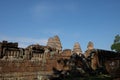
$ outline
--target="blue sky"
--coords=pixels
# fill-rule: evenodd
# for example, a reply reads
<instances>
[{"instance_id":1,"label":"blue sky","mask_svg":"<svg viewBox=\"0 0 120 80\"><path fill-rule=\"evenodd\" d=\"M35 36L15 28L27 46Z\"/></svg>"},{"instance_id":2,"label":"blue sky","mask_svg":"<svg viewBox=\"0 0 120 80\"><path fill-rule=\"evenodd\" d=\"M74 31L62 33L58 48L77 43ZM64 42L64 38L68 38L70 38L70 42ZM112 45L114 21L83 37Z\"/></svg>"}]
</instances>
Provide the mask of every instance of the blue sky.
<instances>
[{"instance_id":1,"label":"blue sky","mask_svg":"<svg viewBox=\"0 0 120 80\"><path fill-rule=\"evenodd\" d=\"M19 46L21 47L25 47L29 45L30 44L34 44L38 43L42 45L46 45L46 43L49 37L54 37L52 36L57 35L59 36L64 49L68 48L72 49L75 42L79 42L82 49L84 51L86 50L88 42L91 41L94 43L94 48L105 49L110 50L110 47L113 42L115 34L120 34L120 0L0 0L0 41L5 40L11 41L14 42L19 42Z\"/></svg>"}]
</instances>

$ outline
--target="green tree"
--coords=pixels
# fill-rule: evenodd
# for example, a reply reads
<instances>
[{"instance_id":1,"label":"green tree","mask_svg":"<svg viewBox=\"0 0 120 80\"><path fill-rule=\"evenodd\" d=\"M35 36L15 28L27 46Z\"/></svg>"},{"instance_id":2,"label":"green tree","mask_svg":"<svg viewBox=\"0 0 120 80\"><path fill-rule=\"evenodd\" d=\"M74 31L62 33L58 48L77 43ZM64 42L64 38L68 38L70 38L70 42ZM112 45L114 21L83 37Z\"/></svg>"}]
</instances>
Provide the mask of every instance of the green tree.
<instances>
[{"instance_id":1,"label":"green tree","mask_svg":"<svg viewBox=\"0 0 120 80\"><path fill-rule=\"evenodd\" d=\"M113 43L111 46L111 50L116 50L114 51L120 52L120 36L118 35L116 35Z\"/></svg>"}]
</instances>

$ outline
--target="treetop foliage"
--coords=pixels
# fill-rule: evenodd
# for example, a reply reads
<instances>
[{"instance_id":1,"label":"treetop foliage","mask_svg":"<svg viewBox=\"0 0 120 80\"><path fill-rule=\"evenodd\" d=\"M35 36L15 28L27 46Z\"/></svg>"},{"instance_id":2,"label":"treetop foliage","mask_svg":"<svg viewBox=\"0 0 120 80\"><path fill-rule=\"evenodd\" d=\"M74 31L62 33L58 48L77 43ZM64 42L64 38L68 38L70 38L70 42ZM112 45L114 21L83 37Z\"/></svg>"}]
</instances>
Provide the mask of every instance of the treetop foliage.
<instances>
[{"instance_id":1,"label":"treetop foliage","mask_svg":"<svg viewBox=\"0 0 120 80\"><path fill-rule=\"evenodd\" d=\"M111 50L116 50L114 51L120 52L120 35L118 35L120 34L116 35L113 43L111 46Z\"/></svg>"}]
</instances>

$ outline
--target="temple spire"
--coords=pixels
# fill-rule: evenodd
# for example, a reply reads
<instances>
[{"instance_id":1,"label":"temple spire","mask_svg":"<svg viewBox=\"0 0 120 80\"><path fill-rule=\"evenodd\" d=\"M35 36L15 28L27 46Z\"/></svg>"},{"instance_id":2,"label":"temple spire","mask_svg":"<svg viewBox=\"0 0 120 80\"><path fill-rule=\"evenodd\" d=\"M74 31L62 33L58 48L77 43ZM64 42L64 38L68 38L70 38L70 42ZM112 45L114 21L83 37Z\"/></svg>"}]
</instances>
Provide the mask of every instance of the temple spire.
<instances>
[{"instance_id":1,"label":"temple spire","mask_svg":"<svg viewBox=\"0 0 120 80\"><path fill-rule=\"evenodd\" d=\"M88 50L94 49L94 45L93 42L89 41L87 47Z\"/></svg>"},{"instance_id":2,"label":"temple spire","mask_svg":"<svg viewBox=\"0 0 120 80\"><path fill-rule=\"evenodd\" d=\"M79 43L77 41L74 45L73 50L73 52L78 54L82 54L82 51Z\"/></svg>"},{"instance_id":3,"label":"temple spire","mask_svg":"<svg viewBox=\"0 0 120 80\"><path fill-rule=\"evenodd\" d=\"M60 52L62 51L62 47L60 39L57 35L48 39L47 46L54 48Z\"/></svg>"}]
</instances>

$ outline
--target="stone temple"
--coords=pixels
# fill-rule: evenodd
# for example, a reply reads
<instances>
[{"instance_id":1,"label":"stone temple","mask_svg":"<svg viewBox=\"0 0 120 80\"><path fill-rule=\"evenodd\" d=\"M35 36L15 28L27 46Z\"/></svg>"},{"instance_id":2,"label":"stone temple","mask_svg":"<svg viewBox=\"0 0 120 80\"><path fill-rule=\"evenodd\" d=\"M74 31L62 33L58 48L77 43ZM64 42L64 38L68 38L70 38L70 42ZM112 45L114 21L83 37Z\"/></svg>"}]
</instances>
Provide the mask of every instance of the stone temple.
<instances>
[{"instance_id":1,"label":"stone temple","mask_svg":"<svg viewBox=\"0 0 120 80\"><path fill-rule=\"evenodd\" d=\"M82 54L82 51L79 43L77 42L74 44L73 51L74 52L78 54Z\"/></svg>"},{"instance_id":2,"label":"stone temple","mask_svg":"<svg viewBox=\"0 0 120 80\"><path fill-rule=\"evenodd\" d=\"M100 67L105 64L108 72L110 73L114 73L112 72L114 68L115 67L119 67L119 59L120 55L118 55L116 56L117 53L110 51L101 50L97 49L94 49L94 46L92 42L89 42L87 48L87 49L84 54L82 52L82 50L79 43L77 42L74 44L73 49L66 49L62 50L62 45L59 37L57 35L53 37L50 37L48 40L47 45L43 46L44 45L34 44L28 45L28 47L24 48L18 47L18 43L17 42L13 43L13 42L4 41L0 42L0 80L47 80L44 78L46 78L53 73L53 68L55 68L58 70L63 71L67 71L71 69L71 67L67 65L71 64L66 62L71 60L69 60L74 52L75 53L79 56L79 54L82 54L85 56L84 60L86 59L85 63L86 62L89 61L91 68L96 69L100 66ZM101 58L106 57L103 59ZM66 63L66 65L63 64ZM106 55L107 53L107 57ZM42 78L44 79L41 79Z\"/></svg>"},{"instance_id":3,"label":"stone temple","mask_svg":"<svg viewBox=\"0 0 120 80\"><path fill-rule=\"evenodd\" d=\"M48 39L47 46L54 48L59 51L59 54L62 50L62 47L61 42L58 36L57 35Z\"/></svg>"},{"instance_id":4,"label":"stone temple","mask_svg":"<svg viewBox=\"0 0 120 80\"><path fill-rule=\"evenodd\" d=\"M94 45L93 42L89 41L88 45L87 46L88 51L89 50L94 49Z\"/></svg>"}]
</instances>

